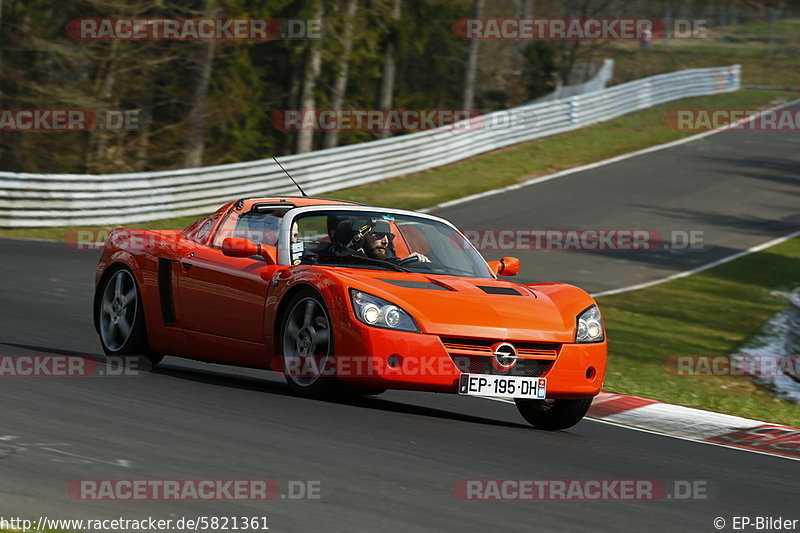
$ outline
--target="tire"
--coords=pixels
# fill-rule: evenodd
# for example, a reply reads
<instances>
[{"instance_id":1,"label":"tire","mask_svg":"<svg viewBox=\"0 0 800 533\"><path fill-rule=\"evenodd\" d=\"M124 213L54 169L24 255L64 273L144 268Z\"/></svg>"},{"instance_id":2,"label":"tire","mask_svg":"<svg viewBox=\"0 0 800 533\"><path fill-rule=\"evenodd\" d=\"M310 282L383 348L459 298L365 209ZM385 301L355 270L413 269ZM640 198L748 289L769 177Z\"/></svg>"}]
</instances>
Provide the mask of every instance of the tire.
<instances>
[{"instance_id":1,"label":"tire","mask_svg":"<svg viewBox=\"0 0 800 533\"><path fill-rule=\"evenodd\" d=\"M282 358L285 378L291 391L300 396L319 399L331 398L341 393L343 389L341 382L334 376L335 366L333 339L330 316L322 297L316 292L310 289L305 289L295 294L290 301L281 320L278 349Z\"/></svg>"},{"instance_id":2,"label":"tire","mask_svg":"<svg viewBox=\"0 0 800 533\"><path fill-rule=\"evenodd\" d=\"M592 403L592 397L577 399L551 399L545 400L515 399L515 403L520 413L527 422L538 428L546 430L560 430L574 426L584 417Z\"/></svg>"},{"instance_id":3,"label":"tire","mask_svg":"<svg viewBox=\"0 0 800 533\"><path fill-rule=\"evenodd\" d=\"M152 352L148 345L143 309L141 303L141 294L135 277L131 270L126 267L120 267L105 277L99 288L95 301L98 333L105 355L130 358L140 357L146 359L148 366L155 366L163 359L162 355Z\"/></svg>"}]
</instances>

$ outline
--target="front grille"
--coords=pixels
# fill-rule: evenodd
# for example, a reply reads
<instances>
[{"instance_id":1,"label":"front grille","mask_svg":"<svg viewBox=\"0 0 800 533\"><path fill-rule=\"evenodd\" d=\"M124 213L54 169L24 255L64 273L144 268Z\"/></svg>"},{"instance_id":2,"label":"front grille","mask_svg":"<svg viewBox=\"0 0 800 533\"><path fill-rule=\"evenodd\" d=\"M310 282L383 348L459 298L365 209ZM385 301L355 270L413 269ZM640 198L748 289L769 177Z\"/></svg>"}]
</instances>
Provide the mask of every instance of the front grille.
<instances>
[{"instance_id":1,"label":"front grille","mask_svg":"<svg viewBox=\"0 0 800 533\"><path fill-rule=\"evenodd\" d=\"M519 359L513 367L506 369L496 366L496 359L493 365L494 356L470 356L449 354L460 372L474 374L483 374L512 376L539 377L546 373L555 362L551 360L525 359Z\"/></svg>"},{"instance_id":2,"label":"front grille","mask_svg":"<svg viewBox=\"0 0 800 533\"><path fill-rule=\"evenodd\" d=\"M491 346L500 341L485 339L441 337L441 341L453 361L459 370L466 373L538 377L543 375L552 367L560 349L560 344L511 341L504 341L514 345L517 350L518 360L512 368L504 368L500 366L492 352Z\"/></svg>"}]
</instances>

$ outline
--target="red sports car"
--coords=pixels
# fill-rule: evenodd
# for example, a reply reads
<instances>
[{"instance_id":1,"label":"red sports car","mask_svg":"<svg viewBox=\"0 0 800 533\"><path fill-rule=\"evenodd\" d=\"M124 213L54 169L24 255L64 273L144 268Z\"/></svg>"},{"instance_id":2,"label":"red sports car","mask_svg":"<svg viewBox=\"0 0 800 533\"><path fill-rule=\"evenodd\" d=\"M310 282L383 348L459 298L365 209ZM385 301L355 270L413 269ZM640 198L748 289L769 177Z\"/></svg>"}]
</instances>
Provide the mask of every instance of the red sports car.
<instances>
[{"instance_id":1,"label":"red sports car","mask_svg":"<svg viewBox=\"0 0 800 533\"><path fill-rule=\"evenodd\" d=\"M580 421L604 380L607 350L603 321L595 301L581 288L559 283L515 284L496 277L516 275L520 261L510 258L487 262L453 225L439 217L402 210L372 207L343 201L304 197L240 198L179 232L121 228L110 234L96 272L95 325L107 355L145 356L155 365L166 355L283 372L292 391L303 396L321 397L344 391L374 394L390 388L512 398L526 421L543 429L564 429Z\"/></svg>"}]
</instances>

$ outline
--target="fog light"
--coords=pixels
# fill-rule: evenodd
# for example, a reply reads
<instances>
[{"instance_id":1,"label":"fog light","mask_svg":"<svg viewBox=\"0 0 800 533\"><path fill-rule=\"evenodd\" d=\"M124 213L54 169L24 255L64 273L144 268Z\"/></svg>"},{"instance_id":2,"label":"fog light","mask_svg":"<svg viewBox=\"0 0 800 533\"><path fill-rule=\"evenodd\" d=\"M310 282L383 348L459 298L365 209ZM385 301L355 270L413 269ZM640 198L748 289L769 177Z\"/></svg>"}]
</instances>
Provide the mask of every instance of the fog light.
<instances>
[{"instance_id":1,"label":"fog light","mask_svg":"<svg viewBox=\"0 0 800 533\"><path fill-rule=\"evenodd\" d=\"M592 366L591 366L587 368L586 373L586 377L588 380L592 380L595 378L596 374L596 369Z\"/></svg>"}]
</instances>

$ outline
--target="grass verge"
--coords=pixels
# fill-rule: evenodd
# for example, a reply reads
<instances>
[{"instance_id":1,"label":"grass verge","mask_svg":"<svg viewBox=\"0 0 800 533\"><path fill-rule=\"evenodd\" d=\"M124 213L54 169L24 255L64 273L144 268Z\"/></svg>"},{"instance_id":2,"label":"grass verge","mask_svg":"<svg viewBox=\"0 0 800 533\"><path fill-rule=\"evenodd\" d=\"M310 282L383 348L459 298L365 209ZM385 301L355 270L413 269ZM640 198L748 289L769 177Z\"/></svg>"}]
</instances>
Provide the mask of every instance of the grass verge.
<instances>
[{"instance_id":1,"label":"grass verge","mask_svg":"<svg viewBox=\"0 0 800 533\"><path fill-rule=\"evenodd\" d=\"M800 405L775 399L745 377L684 377L671 375L665 368L666 358L673 355L716 355L733 353L760 330L768 319L789 305L776 291L788 291L800 285L797 268L800 263L800 237L771 248L691 276L646 289L603 297L599 301L607 326L611 356L604 390L640 396L697 408L800 427Z\"/></svg>"},{"instance_id":2,"label":"grass verge","mask_svg":"<svg viewBox=\"0 0 800 533\"><path fill-rule=\"evenodd\" d=\"M714 67L739 63L742 67L742 84L749 85L800 86L800 74L799 63L796 51L790 54L771 54L764 49L756 47L743 47L729 48L710 45L701 45L688 47L671 46L655 47L644 52L631 47L619 47L609 50L609 56L615 60L614 82L618 83L682 69Z\"/></svg>"},{"instance_id":3,"label":"grass verge","mask_svg":"<svg viewBox=\"0 0 800 533\"><path fill-rule=\"evenodd\" d=\"M603 55L615 59L614 83L618 83L666 72L689 68L712 67L737 63L742 65L743 84L786 86L800 86L800 61L798 57L800 50L800 19L783 19L773 27L769 21L754 21L714 28L707 39L665 39L655 40L648 50L638 50L638 43L631 41L615 41L603 50Z\"/></svg>"},{"instance_id":4,"label":"grass verge","mask_svg":"<svg viewBox=\"0 0 800 533\"><path fill-rule=\"evenodd\" d=\"M780 91L762 91L744 90L733 93L684 99L664 104L571 132L508 147L435 169L357 187L330 192L326 196L356 201L368 204L407 209L419 209L472 194L507 186L564 169L589 163L692 135L697 132L679 131L665 127L663 117L666 110L680 108L724 108L743 109L768 107L797 98L799 94ZM63 240L70 228L21 228L17 229L0 229L0 237ZM134 224L140 228L181 229L200 217L192 216Z\"/></svg>"}]
</instances>

